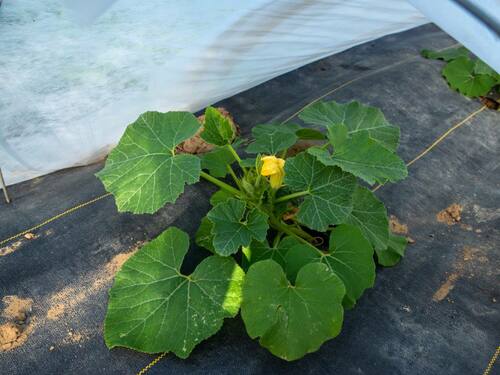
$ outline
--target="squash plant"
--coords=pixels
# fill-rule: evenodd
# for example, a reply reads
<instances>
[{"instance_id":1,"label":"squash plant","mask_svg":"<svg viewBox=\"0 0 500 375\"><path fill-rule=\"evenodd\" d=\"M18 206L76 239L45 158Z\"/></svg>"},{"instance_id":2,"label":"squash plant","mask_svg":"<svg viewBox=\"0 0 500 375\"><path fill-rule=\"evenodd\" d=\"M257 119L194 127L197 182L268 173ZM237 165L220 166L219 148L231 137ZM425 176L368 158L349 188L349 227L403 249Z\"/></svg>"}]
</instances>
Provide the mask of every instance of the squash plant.
<instances>
[{"instance_id":1,"label":"squash plant","mask_svg":"<svg viewBox=\"0 0 500 375\"><path fill-rule=\"evenodd\" d=\"M465 47L451 48L441 51L433 51L425 49L420 52L424 58L442 60L447 63L442 70L442 74L451 88L468 97L472 97L485 96L493 90L500 88L500 75L494 70L480 59L470 57L470 52Z\"/></svg>"},{"instance_id":2,"label":"squash plant","mask_svg":"<svg viewBox=\"0 0 500 375\"><path fill-rule=\"evenodd\" d=\"M236 316L240 310L248 334L275 355L286 360L294 360L316 350L326 341L338 335L342 326L344 310L352 308L366 289L375 285L375 255L380 265L391 266L396 264L403 254L407 239L390 234L385 206L365 185L399 181L407 176L405 164L396 153L399 140L399 128L389 123L380 110L357 103L318 102L304 110L299 116L310 128L291 123L257 125L252 130L253 140L244 148L230 119L211 106L206 109L203 125L189 112L146 112L127 128L117 147L110 153L104 168L97 174L107 190L114 195L118 209L135 213L153 213L168 203L174 203L186 186L204 179L220 188L210 199L212 208L202 220L196 236L196 243L210 253L190 275L182 274L181 267L190 244L188 234L174 227L169 228L133 255L117 274L110 295L105 324L105 340L108 347L122 346L149 353L172 352L185 359L197 344L216 333L221 327L225 318ZM182 152L182 143L198 135L213 148L205 154L195 155ZM312 145L293 155L289 151L299 140L308 140Z\"/></svg>"}]
</instances>

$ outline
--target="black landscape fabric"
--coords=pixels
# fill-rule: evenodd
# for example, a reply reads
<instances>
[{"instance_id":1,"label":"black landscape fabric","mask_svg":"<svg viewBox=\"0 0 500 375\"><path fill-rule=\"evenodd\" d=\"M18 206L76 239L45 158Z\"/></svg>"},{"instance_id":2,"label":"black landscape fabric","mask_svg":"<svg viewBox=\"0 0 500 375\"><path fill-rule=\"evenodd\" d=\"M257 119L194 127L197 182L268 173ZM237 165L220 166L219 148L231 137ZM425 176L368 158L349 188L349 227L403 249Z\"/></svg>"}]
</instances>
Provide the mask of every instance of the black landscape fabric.
<instances>
[{"instance_id":1,"label":"black landscape fabric","mask_svg":"<svg viewBox=\"0 0 500 375\"><path fill-rule=\"evenodd\" d=\"M382 187L377 193L392 214L408 227L408 235L416 242L408 246L406 258L396 267L378 269L375 287L366 292L354 309L346 312L342 334L302 360L289 363L274 357L247 336L240 318L226 321L220 332L198 346L186 361L169 354L149 370L149 374L302 374L315 373L362 374L481 374L500 341L499 281L500 211L500 114L485 109L454 132L429 153L409 167L409 177L401 183ZM123 349L107 350L102 335L108 292L116 268L138 244L152 239L169 226L176 226L194 235L202 217L209 209L208 198L214 190L207 182L188 187L176 204L163 208L155 215L134 215L117 212L112 197L105 197L33 232L34 239L18 238L0 247L0 295L33 299L32 311L28 316L25 342L15 349L0 353L0 374L135 374L155 357ZM255 124L283 120L317 97L329 92L325 99L346 102L354 100L381 108L389 121L402 127L400 153L406 161L412 160L441 134L479 108L481 104L450 90L440 74L442 62L422 59L419 55L421 48L438 49L454 45L455 41L431 24L408 31L385 37L329 57L279 77L217 104L230 111L246 135ZM9 187L13 204L0 203L0 240L39 223L71 207L106 193L94 174L103 163L59 172ZM454 203L462 207L460 223L448 224L437 220L438 213ZM206 253L192 244L185 269L191 269ZM491 373L500 373L498 363Z\"/></svg>"}]
</instances>

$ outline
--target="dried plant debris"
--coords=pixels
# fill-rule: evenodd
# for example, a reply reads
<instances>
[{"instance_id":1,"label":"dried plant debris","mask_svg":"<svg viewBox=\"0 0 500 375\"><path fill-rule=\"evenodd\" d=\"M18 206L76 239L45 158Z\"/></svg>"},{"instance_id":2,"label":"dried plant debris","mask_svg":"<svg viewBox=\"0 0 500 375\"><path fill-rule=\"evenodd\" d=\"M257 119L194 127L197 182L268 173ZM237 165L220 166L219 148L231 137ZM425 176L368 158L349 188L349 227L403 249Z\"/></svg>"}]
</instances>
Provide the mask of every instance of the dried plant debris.
<instances>
[{"instance_id":1,"label":"dried plant debris","mask_svg":"<svg viewBox=\"0 0 500 375\"><path fill-rule=\"evenodd\" d=\"M463 208L462 206L456 203L454 203L438 213L436 216L437 221L449 225L453 225L460 222L461 220L461 216Z\"/></svg>"}]
</instances>

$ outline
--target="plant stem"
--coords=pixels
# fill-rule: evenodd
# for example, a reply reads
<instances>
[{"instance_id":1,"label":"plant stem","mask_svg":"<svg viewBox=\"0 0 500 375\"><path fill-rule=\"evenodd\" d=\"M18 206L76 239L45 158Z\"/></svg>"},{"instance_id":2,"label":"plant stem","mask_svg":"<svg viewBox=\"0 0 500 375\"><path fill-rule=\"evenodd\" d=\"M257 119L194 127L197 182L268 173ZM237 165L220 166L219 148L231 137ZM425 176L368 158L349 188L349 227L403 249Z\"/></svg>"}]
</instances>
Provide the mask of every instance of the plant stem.
<instances>
[{"instance_id":1,"label":"plant stem","mask_svg":"<svg viewBox=\"0 0 500 375\"><path fill-rule=\"evenodd\" d=\"M241 191L241 187L240 182L234 171L230 165L227 165L227 169L230 174L232 177L235 183Z\"/></svg>"},{"instance_id":2,"label":"plant stem","mask_svg":"<svg viewBox=\"0 0 500 375\"><path fill-rule=\"evenodd\" d=\"M279 198L275 200L275 203L279 203L285 201L299 197L309 194L309 191L300 191L302 192L298 192L286 195Z\"/></svg>"},{"instance_id":3,"label":"plant stem","mask_svg":"<svg viewBox=\"0 0 500 375\"><path fill-rule=\"evenodd\" d=\"M288 225L280 223L276 218L270 217L270 222L271 226L278 230L283 232L295 238L301 242L312 246L307 240L294 233Z\"/></svg>"},{"instance_id":4,"label":"plant stem","mask_svg":"<svg viewBox=\"0 0 500 375\"><path fill-rule=\"evenodd\" d=\"M242 164L242 161L240 157L237 153L236 151L231 144L228 144L227 146L229 149L231 153L235 159L238 163L242 170L246 173L246 169L245 168Z\"/></svg>"},{"instance_id":5,"label":"plant stem","mask_svg":"<svg viewBox=\"0 0 500 375\"><path fill-rule=\"evenodd\" d=\"M216 185L222 189L234 195L240 196L241 192L230 185L218 179L203 171L201 171L200 176L207 180L208 181Z\"/></svg>"}]
</instances>

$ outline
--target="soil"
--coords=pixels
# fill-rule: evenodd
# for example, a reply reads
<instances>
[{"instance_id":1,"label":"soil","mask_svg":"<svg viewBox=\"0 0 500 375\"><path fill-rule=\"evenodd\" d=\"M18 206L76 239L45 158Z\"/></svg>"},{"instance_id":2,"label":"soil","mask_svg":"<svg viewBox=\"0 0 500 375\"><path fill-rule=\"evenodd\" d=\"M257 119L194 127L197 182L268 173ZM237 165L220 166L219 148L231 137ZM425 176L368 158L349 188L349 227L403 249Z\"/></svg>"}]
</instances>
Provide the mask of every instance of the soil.
<instances>
[{"instance_id":1,"label":"soil","mask_svg":"<svg viewBox=\"0 0 500 375\"><path fill-rule=\"evenodd\" d=\"M453 204L441 211L436 215L436 218L438 222L445 223L448 225L453 225L461 221L461 215L463 208L464 207L456 203L453 203Z\"/></svg>"},{"instance_id":2,"label":"soil","mask_svg":"<svg viewBox=\"0 0 500 375\"><path fill-rule=\"evenodd\" d=\"M404 234L404 235L408 234L408 228L406 224L404 224L400 223L397 217L393 215L390 215L389 223L391 232L395 234Z\"/></svg>"},{"instance_id":3,"label":"soil","mask_svg":"<svg viewBox=\"0 0 500 375\"><path fill-rule=\"evenodd\" d=\"M453 272L449 274L446 280L434 294L432 298L434 302L439 302L446 298L450 292L455 286L456 281L461 277L465 275L468 266L472 267L476 262L483 263L488 262L488 258L481 249L473 248L469 247L465 247L462 252L460 258L454 263L453 268ZM472 272L471 276L474 274Z\"/></svg>"},{"instance_id":4,"label":"soil","mask_svg":"<svg viewBox=\"0 0 500 375\"><path fill-rule=\"evenodd\" d=\"M215 146L206 142L206 141L201 138L201 134L204 129L205 115L199 115L198 119L202 126L200 128L193 137L189 138L178 146L176 150L178 153L201 154L206 153L212 150ZM239 128L228 111L222 107L218 107L216 108L225 118L229 119L230 122L236 135L239 134Z\"/></svg>"},{"instance_id":5,"label":"soil","mask_svg":"<svg viewBox=\"0 0 500 375\"><path fill-rule=\"evenodd\" d=\"M75 308L81 303L88 299L89 297L108 285L113 279L116 273L129 258L144 244L140 241L132 250L128 252L118 254L99 271L89 277L87 282L82 283L85 285L79 284L74 286L70 285L62 289L58 292L52 295L49 302L50 308L48 309L46 317L50 320L57 320L63 316L67 315L71 315Z\"/></svg>"},{"instance_id":6,"label":"soil","mask_svg":"<svg viewBox=\"0 0 500 375\"><path fill-rule=\"evenodd\" d=\"M5 321L0 327L0 352L11 350L24 344L35 327L34 319L30 317L33 301L30 299L23 299L13 295L11 296L5 296L2 300L5 306L2 312L2 316Z\"/></svg>"}]
</instances>

